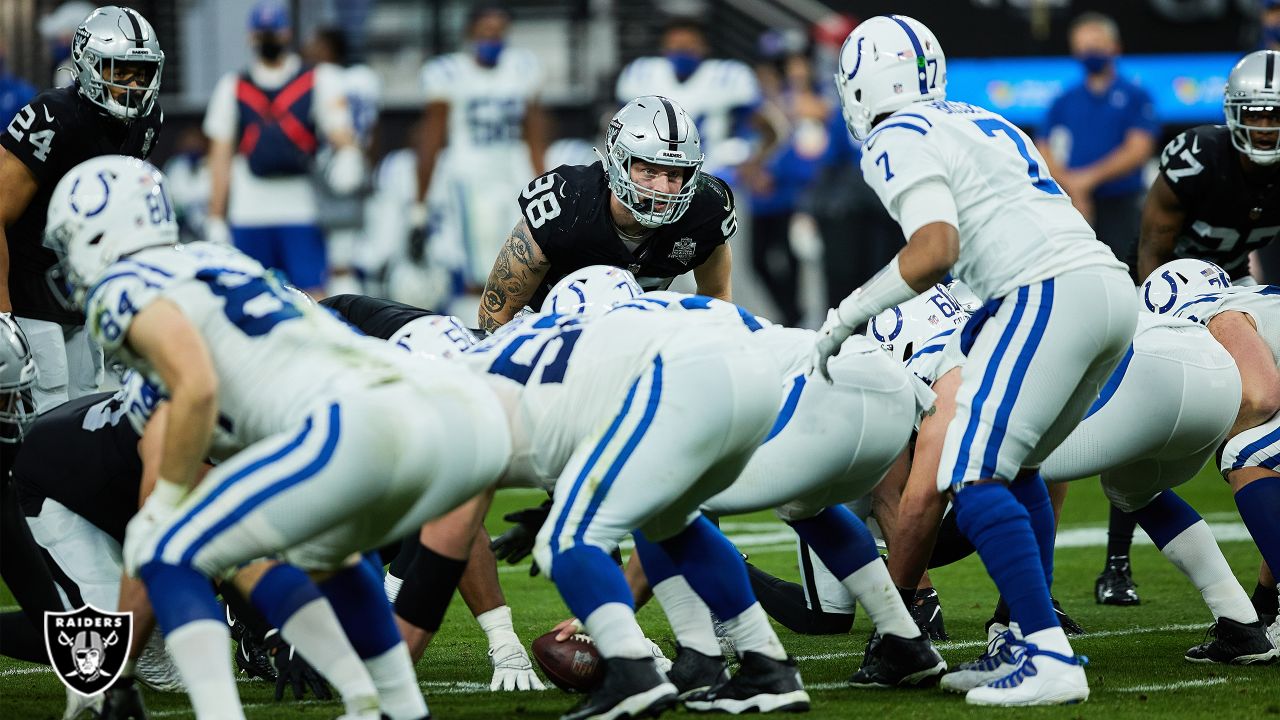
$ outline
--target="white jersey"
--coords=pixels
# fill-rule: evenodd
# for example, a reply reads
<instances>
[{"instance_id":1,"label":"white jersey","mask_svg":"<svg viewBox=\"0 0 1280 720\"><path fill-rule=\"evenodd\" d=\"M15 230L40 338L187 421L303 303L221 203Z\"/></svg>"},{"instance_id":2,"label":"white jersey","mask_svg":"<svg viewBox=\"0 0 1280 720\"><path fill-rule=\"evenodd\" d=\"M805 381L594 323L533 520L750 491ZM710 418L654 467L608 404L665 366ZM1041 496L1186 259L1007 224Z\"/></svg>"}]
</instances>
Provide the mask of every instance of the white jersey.
<instances>
[{"instance_id":1,"label":"white jersey","mask_svg":"<svg viewBox=\"0 0 1280 720\"><path fill-rule=\"evenodd\" d=\"M381 81L376 72L367 65L360 64L340 69L344 93L351 116L352 128L359 146L367 151L371 146L373 129L377 122L381 97Z\"/></svg>"},{"instance_id":2,"label":"white jersey","mask_svg":"<svg viewBox=\"0 0 1280 720\"><path fill-rule=\"evenodd\" d=\"M864 179L873 188L895 221L901 221L901 199L906 191L929 181L941 181L948 187L956 205L960 243L959 259L951 271L982 299L1002 298L1014 289L1087 267L1125 268L1106 245L1098 241L1091 228L1047 171L1044 160L1025 133L997 114L967 103L934 101L912 103L880 123L863 144L861 166Z\"/></svg>"},{"instance_id":3,"label":"white jersey","mask_svg":"<svg viewBox=\"0 0 1280 720\"><path fill-rule=\"evenodd\" d=\"M362 336L326 311L306 304L275 282L257 262L226 246L202 242L187 245L146 249L112 265L105 276L91 291L86 304L87 327L102 347L144 374L163 392L163 387L153 371L123 344L134 316L159 298L175 304L202 335L218 376L219 414L232 426L227 428L241 446L293 427L317 403L343 396L349 390L401 378L412 368L407 355L382 341Z\"/></svg>"},{"instance_id":4,"label":"white jersey","mask_svg":"<svg viewBox=\"0 0 1280 720\"><path fill-rule=\"evenodd\" d=\"M1234 286L1198 296L1184 303L1173 312L1174 316L1207 325L1212 318L1225 312L1240 312L1249 316L1256 325L1258 333L1266 343L1280 367L1280 285L1256 285L1252 286Z\"/></svg>"},{"instance_id":5,"label":"white jersey","mask_svg":"<svg viewBox=\"0 0 1280 720\"><path fill-rule=\"evenodd\" d=\"M706 171L714 173L716 168L734 164L747 158L732 159L723 157L724 143L733 135L734 111L754 107L762 97L754 73L746 64L736 60L704 59L684 82L678 81L671 62L663 57L641 57L628 64L620 74L616 87L616 100L624 104L643 95L660 95L676 101L696 122L707 157Z\"/></svg>"},{"instance_id":6,"label":"white jersey","mask_svg":"<svg viewBox=\"0 0 1280 720\"><path fill-rule=\"evenodd\" d=\"M507 47L502 52L493 68L482 67L467 53L457 52L432 59L424 65L421 76L427 103L442 102L448 104L448 148L440 163L452 174L477 180L507 178L524 185L532 175L528 149L523 134L523 123L528 105L540 92L541 74L536 56L527 50Z\"/></svg>"}]
</instances>

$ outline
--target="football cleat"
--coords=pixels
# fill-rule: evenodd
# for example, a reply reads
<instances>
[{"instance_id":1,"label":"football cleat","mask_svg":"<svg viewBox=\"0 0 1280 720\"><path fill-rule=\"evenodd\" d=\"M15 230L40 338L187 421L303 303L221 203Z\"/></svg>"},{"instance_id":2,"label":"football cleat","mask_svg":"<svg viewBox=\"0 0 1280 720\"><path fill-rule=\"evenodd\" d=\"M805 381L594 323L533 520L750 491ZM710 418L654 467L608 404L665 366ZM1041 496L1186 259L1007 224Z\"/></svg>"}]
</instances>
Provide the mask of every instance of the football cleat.
<instances>
[{"instance_id":1,"label":"football cleat","mask_svg":"<svg viewBox=\"0 0 1280 720\"><path fill-rule=\"evenodd\" d=\"M1098 604L1125 606L1136 605L1140 604L1140 599L1136 591L1136 585L1132 578L1130 562L1128 556L1113 556L1108 558L1106 566L1095 582L1095 599Z\"/></svg>"},{"instance_id":2,"label":"football cleat","mask_svg":"<svg viewBox=\"0 0 1280 720\"><path fill-rule=\"evenodd\" d=\"M99 693L89 696L85 696L68 688L66 690L66 703L62 720L80 720L87 718L94 720L101 717L100 712L104 706L104 693Z\"/></svg>"},{"instance_id":3,"label":"football cleat","mask_svg":"<svg viewBox=\"0 0 1280 720\"><path fill-rule=\"evenodd\" d=\"M1055 614L1060 626L1067 636L1073 636L1086 634L1084 628L1072 618L1062 609L1061 605L1057 599L1051 597L1052 604Z\"/></svg>"},{"instance_id":4,"label":"football cleat","mask_svg":"<svg viewBox=\"0 0 1280 720\"><path fill-rule=\"evenodd\" d=\"M974 688L1006 676L1017 668L1025 652L1025 644L1010 629L993 634L988 643L987 650L975 661L959 665L941 678L940 684L943 689L950 692L965 693Z\"/></svg>"},{"instance_id":5,"label":"football cleat","mask_svg":"<svg viewBox=\"0 0 1280 720\"><path fill-rule=\"evenodd\" d=\"M1010 610L1001 597L992 616L986 623L989 641L996 635L1010 628ZM1051 601L1055 616L1064 632L1069 636L1081 635L1085 634L1084 628L1063 610L1059 601L1051 596Z\"/></svg>"},{"instance_id":6,"label":"football cleat","mask_svg":"<svg viewBox=\"0 0 1280 720\"><path fill-rule=\"evenodd\" d=\"M656 717L677 704L678 700L676 688L658 669L653 658L604 658L604 675L601 685L563 716L560 720L619 720L626 718Z\"/></svg>"},{"instance_id":7,"label":"football cleat","mask_svg":"<svg viewBox=\"0 0 1280 720\"><path fill-rule=\"evenodd\" d=\"M675 662L667 672L668 679L676 686L679 696L682 700L696 692L708 690L727 681L729 677L726 664L722 655L706 655L690 648L678 645Z\"/></svg>"},{"instance_id":8,"label":"football cleat","mask_svg":"<svg viewBox=\"0 0 1280 720\"><path fill-rule=\"evenodd\" d=\"M1071 704L1086 701L1090 693L1083 668L1088 659L1080 656L1068 656L1040 649L1032 644L1024 644L1024 649L1014 670L1006 675L970 689L966 695L966 703L989 706L1030 706Z\"/></svg>"},{"instance_id":9,"label":"football cleat","mask_svg":"<svg viewBox=\"0 0 1280 720\"><path fill-rule=\"evenodd\" d=\"M693 712L724 712L736 715L749 712L807 712L810 706L809 695L804 689L795 660L789 657L784 661L775 660L756 652L742 653L738 672L732 678L706 691L691 694L684 702L685 708Z\"/></svg>"},{"instance_id":10,"label":"football cleat","mask_svg":"<svg viewBox=\"0 0 1280 720\"><path fill-rule=\"evenodd\" d=\"M882 688L898 686L927 686L935 684L947 669L946 662L933 646L927 635L909 639L896 636L873 633L868 641L860 669L853 674L848 681L851 686L862 688Z\"/></svg>"},{"instance_id":11,"label":"football cleat","mask_svg":"<svg viewBox=\"0 0 1280 720\"><path fill-rule=\"evenodd\" d=\"M265 645L256 638L251 631L246 629L239 639L235 653L235 662L240 671L245 674L251 679L259 679L273 683L277 680L277 673Z\"/></svg>"},{"instance_id":12,"label":"football cleat","mask_svg":"<svg viewBox=\"0 0 1280 720\"><path fill-rule=\"evenodd\" d=\"M1201 644L1187 650L1184 656L1189 662L1243 665L1270 664L1280 660L1280 653L1269 636L1268 631L1261 621L1245 624L1226 618L1220 618L1206 631L1206 641Z\"/></svg>"},{"instance_id":13,"label":"football cleat","mask_svg":"<svg viewBox=\"0 0 1280 720\"><path fill-rule=\"evenodd\" d=\"M924 588L916 591L913 602L908 603L908 608L913 619L921 630L932 640L945 641L950 639L946 631L938 593L934 588Z\"/></svg>"}]
</instances>

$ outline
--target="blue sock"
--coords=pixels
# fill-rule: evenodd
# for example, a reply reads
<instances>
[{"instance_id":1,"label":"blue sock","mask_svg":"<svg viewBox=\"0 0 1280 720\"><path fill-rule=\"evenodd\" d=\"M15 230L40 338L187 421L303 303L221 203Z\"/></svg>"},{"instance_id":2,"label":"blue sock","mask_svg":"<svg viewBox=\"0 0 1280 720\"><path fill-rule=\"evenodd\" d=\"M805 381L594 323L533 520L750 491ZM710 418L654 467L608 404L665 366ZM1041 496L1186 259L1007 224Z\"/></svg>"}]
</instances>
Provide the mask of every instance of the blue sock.
<instances>
[{"instance_id":1,"label":"blue sock","mask_svg":"<svg viewBox=\"0 0 1280 720\"><path fill-rule=\"evenodd\" d=\"M1280 568L1280 485L1280 477L1263 477L1247 485L1234 494L1241 517L1254 540L1263 558L1272 569Z\"/></svg>"},{"instance_id":2,"label":"blue sock","mask_svg":"<svg viewBox=\"0 0 1280 720\"><path fill-rule=\"evenodd\" d=\"M634 608L633 597L622 571L602 548L592 545L583 544L570 547L554 555L552 560L551 577L567 606L576 617L584 621L597 609L606 603L622 603Z\"/></svg>"},{"instance_id":3,"label":"blue sock","mask_svg":"<svg viewBox=\"0 0 1280 720\"><path fill-rule=\"evenodd\" d=\"M1202 519L1196 511L1171 490L1164 490L1151 503L1140 509L1128 514L1136 520L1138 524L1151 538L1157 547L1162 550L1171 541L1187 529Z\"/></svg>"},{"instance_id":4,"label":"blue sock","mask_svg":"<svg viewBox=\"0 0 1280 720\"><path fill-rule=\"evenodd\" d=\"M140 568L140 576L146 587L158 624L165 635L182 626L194 621L208 619L223 621L225 616L217 601L209 579L191 567L173 565L153 560Z\"/></svg>"},{"instance_id":5,"label":"blue sock","mask_svg":"<svg viewBox=\"0 0 1280 720\"><path fill-rule=\"evenodd\" d=\"M1020 624L1023 636L1059 625L1051 603L1039 550L1027 511L1015 498L1009 488L999 482L964 487L956 493L954 502L958 527L973 544L1001 594L1009 605L1012 619Z\"/></svg>"},{"instance_id":6,"label":"blue sock","mask_svg":"<svg viewBox=\"0 0 1280 720\"><path fill-rule=\"evenodd\" d=\"M658 545L649 540L639 530L632 533L636 551L643 567L645 576L650 587L656 586L663 581L681 573L666 552Z\"/></svg>"},{"instance_id":7,"label":"blue sock","mask_svg":"<svg viewBox=\"0 0 1280 720\"><path fill-rule=\"evenodd\" d=\"M814 517L787 522L804 542L812 548L826 566L839 580L843 580L869 563L879 560L879 552L874 538L863 522L844 505L835 505L827 508Z\"/></svg>"},{"instance_id":8,"label":"blue sock","mask_svg":"<svg viewBox=\"0 0 1280 720\"><path fill-rule=\"evenodd\" d=\"M1038 472L1033 475L1016 480L1009 487L1015 499L1028 511L1032 531L1036 539L1047 586L1051 589L1053 580L1056 525L1051 501L1047 491L1047 486Z\"/></svg>"},{"instance_id":9,"label":"blue sock","mask_svg":"<svg viewBox=\"0 0 1280 720\"><path fill-rule=\"evenodd\" d=\"M675 536L660 542L661 548L693 589L717 617L723 620L733 619L756 602L741 554L705 516L699 516L697 520Z\"/></svg>"},{"instance_id":10,"label":"blue sock","mask_svg":"<svg viewBox=\"0 0 1280 720\"><path fill-rule=\"evenodd\" d=\"M283 628L288 619L300 608L314 600L321 598L320 592L311 578L298 568L287 564L278 564L267 571L259 580L250 594L250 601L272 626L278 629Z\"/></svg>"},{"instance_id":11,"label":"blue sock","mask_svg":"<svg viewBox=\"0 0 1280 720\"><path fill-rule=\"evenodd\" d=\"M319 584L320 590L328 600L359 657L366 660L381 655L399 643L401 636L395 623L392 610L385 593L380 571L366 557L354 566L342 570Z\"/></svg>"}]
</instances>

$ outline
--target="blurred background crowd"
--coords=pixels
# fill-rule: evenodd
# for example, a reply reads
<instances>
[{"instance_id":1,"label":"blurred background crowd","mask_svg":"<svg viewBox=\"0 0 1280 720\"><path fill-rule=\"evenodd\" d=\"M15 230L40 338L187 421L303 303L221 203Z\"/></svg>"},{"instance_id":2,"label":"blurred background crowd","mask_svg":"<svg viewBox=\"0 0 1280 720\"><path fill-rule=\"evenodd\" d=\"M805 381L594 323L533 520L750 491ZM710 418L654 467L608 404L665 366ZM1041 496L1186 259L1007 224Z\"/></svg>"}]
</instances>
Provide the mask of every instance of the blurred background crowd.
<instances>
[{"instance_id":1,"label":"blurred background crowd","mask_svg":"<svg viewBox=\"0 0 1280 720\"><path fill-rule=\"evenodd\" d=\"M734 246L734 298L756 312L789 324L817 326L821 314L893 257L903 240L858 171L859 149L845 130L831 79L841 42L861 18L890 12L915 16L937 29L948 56L948 97L993 108L1029 131L1081 212L1122 259L1132 258L1142 202L1161 149L1174 134L1192 125L1222 122L1222 87L1233 64L1247 51L1280 47L1280 0L654 0L509 0L499 5L447 0L124 0L152 21L166 54L162 90L165 125L152 159L170 175L184 234L255 248L311 293L364 292L470 317L494 256L519 216L516 194L537 174L563 164L590 164L611 113L634 96L653 93L675 98L698 121L707 154L705 170L728 180L737 196L739 227ZM80 0L0 0L0 127L39 89L72 82L66 67L74 28L96 5ZM1280 279L1280 258L1264 255L1260 275ZM269 118L271 132L246 132L246 118Z\"/></svg>"}]
</instances>

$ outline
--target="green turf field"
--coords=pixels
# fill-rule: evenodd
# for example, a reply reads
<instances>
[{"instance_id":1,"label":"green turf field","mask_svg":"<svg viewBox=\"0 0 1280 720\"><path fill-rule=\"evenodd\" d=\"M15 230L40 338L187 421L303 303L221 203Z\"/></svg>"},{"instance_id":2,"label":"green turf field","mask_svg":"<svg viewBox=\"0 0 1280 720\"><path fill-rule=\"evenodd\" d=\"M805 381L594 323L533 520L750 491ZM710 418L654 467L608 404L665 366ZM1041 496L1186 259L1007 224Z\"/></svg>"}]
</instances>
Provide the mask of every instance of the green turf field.
<instances>
[{"instance_id":1,"label":"green turf field","mask_svg":"<svg viewBox=\"0 0 1280 720\"><path fill-rule=\"evenodd\" d=\"M1062 708L1015 710L969 709L962 698L936 690L894 691L854 691L842 683L857 665L870 624L861 614L851 635L840 637L803 637L779 630L784 644L797 658L813 699L813 718L906 718L983 717L996 714L1042 717L1139 718L1164 717L1280 718L1280 667L1238 668L1193 665L1182 660L1182 651L1200 641L1211 619L1194 589L1149 543L1136 546L1132 562L1143 604L1129 609L1094 605L1091 586L1103 562L1104 547L1093 545L1105 530L1106 504L1095 481L1074 484L1065 507L1057 559L1055 594L1090 634L1075 640L1076 651L1090 657L1088 673L1093 694L1086 704ZM417 669L434 718L555 718L576 699L555 689L540 693L496 694L488 692L490 669L484 637L460 601L455 601L440 635ZM935 574L952 640L939 646L949 663L971 660L984 646L983 624L995 600L994 588L975 557ZM1179 492L1215 526L1222 548L1248 593L1255 585L1259 555L1245 537L1227 488L1214 473L1206 472ZM45 669L0 658L0 719L13 720L60 718L64 703L63 685ZM525 646L567 614L551 583L543 578L527 578L527 566L503 569L501 578ZM739 540L753 563L785 577L796 578L794 546L784 541L786 529L764 513L726 521L726 531ZM260 681L238 685L250 719L333 718L342 713L339 703L273 704L270 688ZM185 696L147 692L146 697L153 718L192 718ZM649 634L668 652L674 651L672 638L657 606L642 609L639 618ZM503 512L539 502L533 493L500 493L488 527L501 532ZM0 604L13 606L7 592Z\"/></svg>"}]
</instances>

